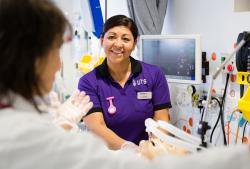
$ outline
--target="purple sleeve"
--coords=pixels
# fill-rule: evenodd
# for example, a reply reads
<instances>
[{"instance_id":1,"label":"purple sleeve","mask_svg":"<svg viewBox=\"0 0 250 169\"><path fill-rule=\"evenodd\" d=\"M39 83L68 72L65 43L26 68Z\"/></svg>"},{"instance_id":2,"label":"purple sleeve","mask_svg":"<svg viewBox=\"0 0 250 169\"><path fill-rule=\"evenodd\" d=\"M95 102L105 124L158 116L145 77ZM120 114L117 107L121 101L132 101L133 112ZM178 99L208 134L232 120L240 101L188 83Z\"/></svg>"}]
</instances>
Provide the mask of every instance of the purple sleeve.
<instances>
[{"instance_id":1,"label":"purple sleeve","mask_svg":"<svg viewBox=\"0 0 250 169\"><path fill-rule=\"evenodd\" d=\"M154 110L158 110L166 108L171 108L172 106L171 107L170 95L168 86L167 81L163 72L159 69L156 73L153 87L152 92L152 99L154 107Z\"/></svg>"},{"instance_id":2,"label":"purple sleeve","mask_svg":"<svg viewBox=\"0 0 250 169\"><path fill-rule=\"evenodd\" d=\"M88 96L89 94L90 99L93 103L93 108L86 114L90 114L94 112L102 112L101 104L100 103L98 94L97 90L96 79L94 80L93 78L91 81L91 78L86 76L84 76L80 78L78 85L78 89L81 91L85 91Z\"/></svg>"}]
</instances>

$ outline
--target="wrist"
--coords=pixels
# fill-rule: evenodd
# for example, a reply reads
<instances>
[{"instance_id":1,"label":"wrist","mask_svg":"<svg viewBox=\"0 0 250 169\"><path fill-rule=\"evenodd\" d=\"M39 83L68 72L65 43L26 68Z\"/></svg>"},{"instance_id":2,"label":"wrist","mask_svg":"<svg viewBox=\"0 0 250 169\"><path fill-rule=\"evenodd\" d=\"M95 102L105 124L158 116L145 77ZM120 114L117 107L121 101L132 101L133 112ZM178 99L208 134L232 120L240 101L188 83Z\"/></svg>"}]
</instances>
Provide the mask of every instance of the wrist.
<instances>
[{"instance_id":1,"label":"wrist","mask_svg":"<svg viewBox=\"0 0 250 169\"><path fill-rule=\"evenodd\" d=\"M123 151L129 151L133 152L137 154L140 153L139 148L136 144L130 141L125 141L121 146L120 150L121 149Z\"/></svg>"}]
</instances>

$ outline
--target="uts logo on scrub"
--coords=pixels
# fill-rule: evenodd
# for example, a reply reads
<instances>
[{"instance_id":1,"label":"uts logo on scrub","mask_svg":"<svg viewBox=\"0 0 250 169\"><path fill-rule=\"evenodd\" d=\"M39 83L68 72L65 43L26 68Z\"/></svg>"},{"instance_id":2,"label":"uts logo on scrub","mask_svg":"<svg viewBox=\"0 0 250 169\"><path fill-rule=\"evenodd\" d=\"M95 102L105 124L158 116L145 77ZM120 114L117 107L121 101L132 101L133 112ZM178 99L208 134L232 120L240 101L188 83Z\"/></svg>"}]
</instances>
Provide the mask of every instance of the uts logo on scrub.
<instances>
[{"instance_id":1,"label":"uts logo on scrub","mask_svg":"<svg viewBox=\"0 0 250 169\"><path fill-rule=\"evenodd\" d=\"M142 79L134 80L133 78L133 86L139 85L143 85L147 84L147 80L146 79Z\"/></svg>"}]
</instances>

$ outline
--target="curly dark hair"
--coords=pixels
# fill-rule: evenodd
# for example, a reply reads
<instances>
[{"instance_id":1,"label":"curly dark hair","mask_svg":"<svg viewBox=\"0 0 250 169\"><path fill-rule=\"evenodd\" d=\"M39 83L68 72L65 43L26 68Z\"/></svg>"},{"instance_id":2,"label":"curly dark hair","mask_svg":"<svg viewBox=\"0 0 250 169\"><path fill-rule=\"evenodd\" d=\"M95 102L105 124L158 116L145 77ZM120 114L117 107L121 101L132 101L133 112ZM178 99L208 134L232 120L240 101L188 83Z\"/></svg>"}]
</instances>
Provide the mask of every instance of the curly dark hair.
<instances>
[{"instance_id":1,"label":"curly dark hair","mask_svg":"<svg viewBox=\"0 0 250 169\"><path fill-rule=\"evenodd\" d=\"M60 9L53 4L50 0L0 0L0 100L4 97L9 96L9 93L12 92L20 95L29 101L33 102L36 107L37 107L34 101L34 95L42 96L41 90L39 87L39 78L36 72L36 68L35 64L38 59L46 59L48 53L55 43L62 44L65 30L69 24L69 23Z\"/></svg>"}]
</instances>

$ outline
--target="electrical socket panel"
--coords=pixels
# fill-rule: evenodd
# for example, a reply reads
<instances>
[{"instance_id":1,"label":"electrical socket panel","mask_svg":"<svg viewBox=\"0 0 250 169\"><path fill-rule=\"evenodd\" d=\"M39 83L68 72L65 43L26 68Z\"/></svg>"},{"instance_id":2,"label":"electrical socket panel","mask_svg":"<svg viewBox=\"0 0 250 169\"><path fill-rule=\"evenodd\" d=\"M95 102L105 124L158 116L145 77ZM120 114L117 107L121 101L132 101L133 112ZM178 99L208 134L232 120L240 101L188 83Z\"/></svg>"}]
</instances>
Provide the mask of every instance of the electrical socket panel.
<instances>
[{"instance_id":1,"label":"electrical socket panel","mask_svg":"<svg viewBox=\"0 0 250 169\"><path fill-rule=\"evenodd\" d=\"M223 69L222 73L224 74L228 73L233 74L237 74L237 70L236 65L235 57L236 56L232 57L232 59L227 63ZM230 54L225 53L221 53L221 64L224 62L229 55Z\"/></svg>"}]
</instances>

